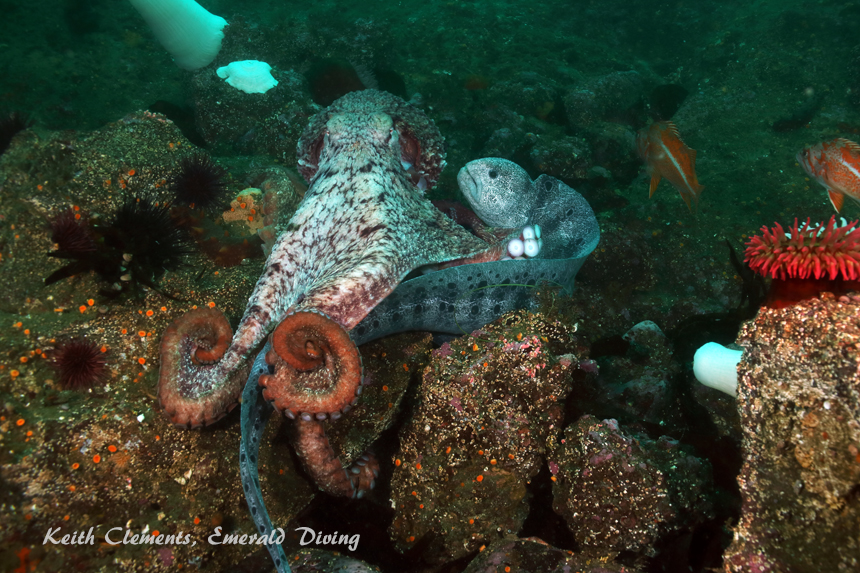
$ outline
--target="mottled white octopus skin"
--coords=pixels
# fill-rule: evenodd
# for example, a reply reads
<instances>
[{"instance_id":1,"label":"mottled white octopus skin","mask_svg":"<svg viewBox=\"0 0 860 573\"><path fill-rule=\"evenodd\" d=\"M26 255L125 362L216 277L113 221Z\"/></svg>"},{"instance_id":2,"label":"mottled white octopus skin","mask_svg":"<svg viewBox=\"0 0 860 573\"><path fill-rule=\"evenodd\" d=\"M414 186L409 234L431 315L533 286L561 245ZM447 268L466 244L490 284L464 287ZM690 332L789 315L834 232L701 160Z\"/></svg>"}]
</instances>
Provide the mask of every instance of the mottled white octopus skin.
<instances>
[{"instance_id":1,"label":"mottled white octopus skin","mask_svg":"<svg viewBox=\"0 0 860 573\"><path fill-rule=\"evenodd\" d=\"M242 380L228 380L230 374L240 368L251 353L289 312L307 310L321 311L350 331L411 271L420 266L471 257L490 250L490 245L465 230L439 211L423 196L401 164L400 136L391 117L386 112L346 111L329 117L316 171L301 204L273 248L228 349L221 361L209 367L182 368L188 379L179 382L186 397L203 396L226 384L241 386Z\"/></svg>"}]
</instances>

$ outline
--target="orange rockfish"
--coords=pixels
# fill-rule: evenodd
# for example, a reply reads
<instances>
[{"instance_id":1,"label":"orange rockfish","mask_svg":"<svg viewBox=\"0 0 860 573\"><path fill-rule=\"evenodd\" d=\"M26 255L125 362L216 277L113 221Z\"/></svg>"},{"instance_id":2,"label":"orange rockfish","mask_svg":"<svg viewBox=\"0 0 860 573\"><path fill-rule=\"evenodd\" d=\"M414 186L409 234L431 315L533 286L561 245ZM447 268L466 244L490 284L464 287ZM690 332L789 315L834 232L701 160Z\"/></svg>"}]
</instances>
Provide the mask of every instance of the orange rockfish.
<instances>
[{"instance_id":1,"label":"orange rockfish","mask_svg":"<svg viewBox=\"0 0 860 573\"><path fill-rule=\"evenodd\" d=\"M846 195L856 201L860 202L860 145L854 141L838 138L801 150L795 158L808 174L826 188L830 200L837 212L841 211Z\"/></svg>"},{"instance_id":2,"label":"orange rockfish","mask_svg":"<svg viewBox=\"0 0 860 573\"><path fill-rule=\"evenodd\" d=\"M649 197L653 196L662 176L666 178L678 191L692 212L691 198L697 205L699 196L704 188L698 183L695 168L696 151L686 146L680 138L676 127L672 122L665 121L654 123L638 132L637 147L640 157L646 162L651 177Z\"/></svg>"}]
</instances>

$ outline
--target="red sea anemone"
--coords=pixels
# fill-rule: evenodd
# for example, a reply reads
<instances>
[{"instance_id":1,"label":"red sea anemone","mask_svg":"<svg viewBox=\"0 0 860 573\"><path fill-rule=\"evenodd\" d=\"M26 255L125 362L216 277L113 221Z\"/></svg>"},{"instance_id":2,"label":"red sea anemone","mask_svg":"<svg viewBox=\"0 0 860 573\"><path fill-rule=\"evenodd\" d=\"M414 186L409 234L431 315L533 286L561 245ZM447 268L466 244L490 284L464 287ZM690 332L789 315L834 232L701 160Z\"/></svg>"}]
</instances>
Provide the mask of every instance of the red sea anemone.
<instances>
[{"instance_id":1,"label":"red sea anemone","mask_svg":"<svg viewBox=\"0 0 860 573\"><path fill-rule=\"evenodd\" d=\"M780 307L811 297L822 291L839 293L860 288L860 228L857 221L838 226L834 215L827 224L811 225L809 220L799 225L797 220L786 232L778 222L773 228L761 227L762 234L751 237L745 251L745 260L754 271L763 276L774 278L768 298L768 305Z\"/></svg>"},{"instance_id":2,"label":"red sea anemone","mask_svg":"<svg viewBox=\"0 0 860 573\"><path fill-rule=\"evenodd\" d=\"M52 361L57 374L57 383L63 390L79 390L91 388L103 382L108 372L105 354L100 347L85 338L76 338L59 344L52 353Z\"/></svg>"}]
</instances>

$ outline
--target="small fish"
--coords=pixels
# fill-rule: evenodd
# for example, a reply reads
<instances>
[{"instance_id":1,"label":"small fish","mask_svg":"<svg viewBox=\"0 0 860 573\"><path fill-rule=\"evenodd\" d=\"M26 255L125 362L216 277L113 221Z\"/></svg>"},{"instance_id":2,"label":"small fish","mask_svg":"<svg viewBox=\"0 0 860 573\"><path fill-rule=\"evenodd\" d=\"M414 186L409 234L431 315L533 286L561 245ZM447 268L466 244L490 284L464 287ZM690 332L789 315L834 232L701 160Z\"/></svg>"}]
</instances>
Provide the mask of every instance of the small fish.
<instances>
[{"instance_id":1,"label":"small fish","mask_svg":"<svg viewBox=\"0 0 860 573\"><path fill-rule=\"evenodd\" d=\"M699 196L704 188L698 183L695 168L696 151L686 146L680 138L677 128L672 122L664 121L654 123L638 132L637 147L640 157L646 162L651 177L649 198L653 195L662 177L666 178L678 191L690 210L693 210L691 200L697 204Z\"/></svg>"},{"instance_id":2,"label":"small fish","mask_svg":"<svg viewBox=\"0 0 860 573\"><path fill-rule=\"evenodd\" d=\"M798 162L808 174L826 188L830 201L837 212L841 211L846 195L856 201L860 202L860 145L853 141L842 138L838 138L831 141L823 142L800 151L796 157Z\"/></svg>"}]
</instances>

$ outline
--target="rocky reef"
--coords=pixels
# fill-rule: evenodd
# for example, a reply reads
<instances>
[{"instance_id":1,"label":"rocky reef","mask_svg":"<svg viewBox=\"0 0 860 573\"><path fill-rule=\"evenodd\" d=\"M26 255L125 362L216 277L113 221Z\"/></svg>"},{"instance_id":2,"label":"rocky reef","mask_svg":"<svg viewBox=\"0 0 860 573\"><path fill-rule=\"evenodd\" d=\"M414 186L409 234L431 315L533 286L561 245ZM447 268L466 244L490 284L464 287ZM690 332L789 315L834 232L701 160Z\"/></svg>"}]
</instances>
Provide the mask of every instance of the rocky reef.
<instances>
[{"instance_id":1,"label":"rocky reef","mask_svg":"<svg viewBox=\"0 0 860 573\"><path fill-rule=\"evenodd\" d=\"M691 527L709 517L711 486L710 468L706 462L684 451L678 442L667 436L652 440L645 436L626 433L613 419L601 421L588 414L566 428L562 438L552 444L548 462L553 484L555 510L564 517L578 544L590 553L604 554L608 552L635 551L653 554L662 540L683 529Z\"/></svg>"},{"instance_id":2,"label":"rocky reef","mask_svg":"<svg viewBox=\"0 0 860 573\"><path fill-rule=\"evenodd\" d=\"M801 570L851 571L860 566L860 500L856 497L860 482L860 300L856 297L827 295L778 310L765 309L742 329L738 342L745 350L739 367L738 403L743 431L744 464L738 478L743 498L742 516L734 531L734 540L724 556L727 572L771 572Z\"/></svg>"},{"instance_id":3,"label":"rocky reef","mask_svg":"<svg viewBox=\"0 0 860 573\"><path fill-rule=\"evenodd\" d=\"M562 420L564 399L571 390L569 371L575 357L555 355L550 349L566 342L569 336L564 326L521 312L436 349L418 391L419 407L402 431L399 450L395 455L391 498L395 514L390 530L396 545L404 551L423 541L431 543L431 553L441 562L463 557L501 535L517 534L528 512L526 485L539 471L545 454L547 438Z\"/></svg>"}]
</instances>

